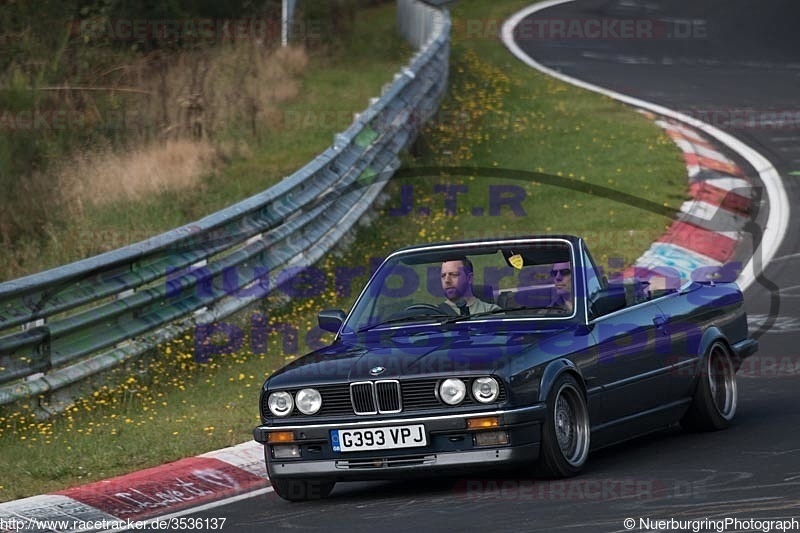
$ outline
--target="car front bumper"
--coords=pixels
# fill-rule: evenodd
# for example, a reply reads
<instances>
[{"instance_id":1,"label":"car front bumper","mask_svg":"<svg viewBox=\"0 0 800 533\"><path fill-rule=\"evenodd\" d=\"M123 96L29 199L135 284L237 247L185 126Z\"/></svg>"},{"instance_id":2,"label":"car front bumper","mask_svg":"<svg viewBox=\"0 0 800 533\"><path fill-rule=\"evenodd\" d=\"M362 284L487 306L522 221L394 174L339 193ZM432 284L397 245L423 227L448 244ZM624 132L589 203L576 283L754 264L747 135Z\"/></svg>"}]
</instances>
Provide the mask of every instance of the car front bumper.
<instances>
[{"instance_id":1,"label":"car front bumper","mask_svg":"<svg viewBox=\"0 0 800 533\"><path fill-rule=\"evenodd\" d=\"M264 444L267 469L271 478L298 478L329 479L338 481L388 479L418 474L426 475L435 472L443 473L499 467L508 464L531 462L538 458L541 425L545 417L546 409L543 403L524 408L487 412L477 412L454 415L393 418L389 419L318 424L272 425L259 426L254 431L255 440ZM428 444L419 447L370 451L335 452L331 443L330 430L362 429L409 425L424 424ZM297 446L300 457L274 458L273 443L268 442L270 432L293 432L293 441L276 444ZM494 432L504 434L508 444L479 445L476 434ZM468 419L496 417L498 425L490 428L470 429L467 424Z\"/></svg>"}]
</instances>

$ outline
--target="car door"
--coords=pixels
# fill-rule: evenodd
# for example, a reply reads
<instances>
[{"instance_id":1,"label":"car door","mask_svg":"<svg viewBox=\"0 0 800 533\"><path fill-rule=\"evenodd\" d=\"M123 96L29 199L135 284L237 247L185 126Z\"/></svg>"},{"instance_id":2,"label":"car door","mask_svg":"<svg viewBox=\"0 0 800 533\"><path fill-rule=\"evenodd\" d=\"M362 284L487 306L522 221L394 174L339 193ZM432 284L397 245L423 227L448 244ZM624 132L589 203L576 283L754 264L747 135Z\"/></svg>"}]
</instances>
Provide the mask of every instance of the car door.
<instances>
[{"instance_id":1,"label":"car door","mask_svg":"<svg viewBox=\"0 0 800 533\"><path fill-rule=\"evenodd\" d=\"M668 386L669 367L665 362L665 357L657 353L656 348L660 310L654 302L645 302L630 308L626 308L595 318L591 324L591 329L595 339L598 357L595 373L595 382L602 388L603 422L609 422L657 408L663 404Z\"/></svg>"},{"instance_id":2,"label":"car door","mask_svg":"<svg viewBox=\"0 0 800 533\"><path fill-rule=\"evenodd\" d=\"M667 386L664 391L664 402L675 402L688 399L692 396L694 380L698 373L700 343L705 329L711 323L716 314L714 309L690 304L687 300L687 293L676 292L654 299L660 311L659 321L661 324L656 341L656 354L670 367L667 376Z\"/></svg>"},{"instance_id":3,"label":"car door","mask_svg":"<svg viewBox=\"0 0 800 533\"><path fill-rule=\"evenodd\" d=\"M669 366L664 355L657 352L656 345L661 326L661 311L654 301L636 301L625 297L626 287L607 283L589 255L588 250L584 250L583 262L586 279L588 325L595 343L597 354L596 364L591 367L588 378L595 387L600 389L602 412L597 421L601 426L658 408L663 404L665 390L668 385ZM592 305L602 296L611 296L619 301L619 305L607 307Z\"/></svg>"}]
</instances>

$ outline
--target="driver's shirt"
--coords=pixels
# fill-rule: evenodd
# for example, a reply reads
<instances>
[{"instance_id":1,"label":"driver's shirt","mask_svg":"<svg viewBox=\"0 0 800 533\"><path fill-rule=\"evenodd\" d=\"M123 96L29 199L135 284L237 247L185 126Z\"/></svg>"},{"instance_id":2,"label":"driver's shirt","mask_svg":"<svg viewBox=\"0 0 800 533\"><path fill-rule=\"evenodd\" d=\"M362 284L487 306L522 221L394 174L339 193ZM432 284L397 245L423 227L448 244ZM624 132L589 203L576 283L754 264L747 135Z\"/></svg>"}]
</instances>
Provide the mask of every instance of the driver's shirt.
<instances>
[{"instance_id":1,"label":"driver's shirt","mask_svg":"<svg viewBox=\"0 0 800 533\"><path fill-rule=\"evenodd\" d=\"M468 308L471 315L492 311L501 308L497 304L489 303L481 300L475 297L472 302L468 304ZM454 309L457 314L459 313L459 309L453 302L449 300L445 300L448 305Z\"/></svg>"}]
</instances>

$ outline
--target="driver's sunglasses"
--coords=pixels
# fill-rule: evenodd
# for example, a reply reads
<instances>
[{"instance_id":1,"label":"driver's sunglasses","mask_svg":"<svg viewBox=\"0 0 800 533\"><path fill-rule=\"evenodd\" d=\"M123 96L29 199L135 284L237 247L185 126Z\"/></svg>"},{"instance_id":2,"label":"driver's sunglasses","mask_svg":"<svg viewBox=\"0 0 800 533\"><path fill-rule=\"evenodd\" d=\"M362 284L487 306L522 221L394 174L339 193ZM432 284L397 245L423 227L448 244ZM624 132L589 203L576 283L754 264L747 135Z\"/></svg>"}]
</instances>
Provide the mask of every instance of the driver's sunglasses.
<instances>
[{"instance_id":1,"label":"driver's sunglasses","mask_svg":"<svg viewBox=\"0 0 800 533\"><path fill-rule=\"evenodd\" d=\"M559 273L563 277L571 274L571 269L567 268L563 268L561 269L555 269L550 271L551 278L552 277L556 277Z\"/></svg>"}]
</instances>

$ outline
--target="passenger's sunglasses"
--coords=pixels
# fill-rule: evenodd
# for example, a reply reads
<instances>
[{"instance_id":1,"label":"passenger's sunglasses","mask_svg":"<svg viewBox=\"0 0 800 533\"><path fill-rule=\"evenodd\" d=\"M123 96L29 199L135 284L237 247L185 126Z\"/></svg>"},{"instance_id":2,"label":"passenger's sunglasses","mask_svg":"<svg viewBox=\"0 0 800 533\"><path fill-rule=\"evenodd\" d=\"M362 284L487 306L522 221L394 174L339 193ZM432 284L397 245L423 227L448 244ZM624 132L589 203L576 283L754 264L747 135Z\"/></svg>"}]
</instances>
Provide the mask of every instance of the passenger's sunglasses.
<instances>
[{"instance_id":1,"label":"passenger's sunglasses","mask_svg":"<svg viewBox=\"0 0 800 533\"><path fill-rule=\"evenodd\" d=\"M550 273L551 277L555 277L560 273L562 277L566 276L571 274L571 269L567 268L564 268L560 269L555 269L550 271Z\"/></svg>"}]
</instances>

